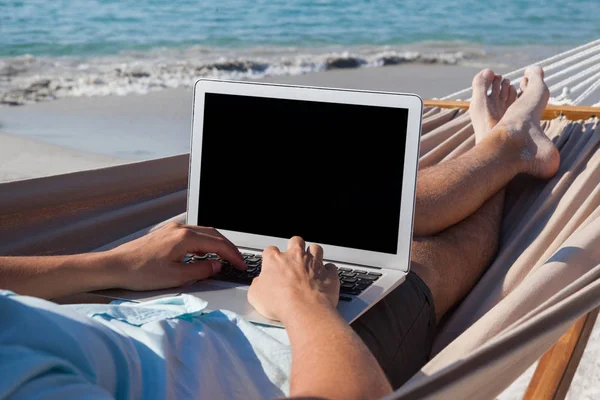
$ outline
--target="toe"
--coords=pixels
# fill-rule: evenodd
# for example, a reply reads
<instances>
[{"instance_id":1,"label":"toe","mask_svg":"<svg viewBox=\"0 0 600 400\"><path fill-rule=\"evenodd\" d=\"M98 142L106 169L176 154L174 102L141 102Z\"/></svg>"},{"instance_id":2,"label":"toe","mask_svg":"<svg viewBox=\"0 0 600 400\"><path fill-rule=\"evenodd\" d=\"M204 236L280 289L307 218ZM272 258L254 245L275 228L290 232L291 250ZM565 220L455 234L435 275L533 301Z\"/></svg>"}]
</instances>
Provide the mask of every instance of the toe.
<instances>
[{"instance_id":1,"label":"toe","mask_svg":"<svg viewBox=\"0 0 600 400\"><path fill-rule=\"evenodd\" d=\"M526 68L523 79L526 81L526 86L530 92L536 98L540 98L542 102L547 102L549 98L550 94L549 90L547 86L544 81L544 73L541 67L537 66L531 66Z\"/></svg>"},{"instance_id":2,"label":"toe","mask_svg":"<svg viewBox=\"0 0 600 400\"><path fill-rule=\"evenodd\" d=\"M539 79L543 80L544 78L544 73L542 68L538 66L534 65L526 68L524 72L524 76L529 79Z\"/></svg>"},{"instance_id":3,"label":"toe","mask_svg":"<svg viewBox=\"0 0 600 400\"><path fill-rule=\"evenodd\" d=\"M510 84L508 97L506 101L506 105L507 107L513 104L517 97L517 91L515 87L511 85Z\"/></svg>"},{"instance_id":4,"label":"toe","mask_svg":"<svg viewBox=\"0 0 600 400\"><path fill-rule=\"evenodd\" d=\"M500 94L502 81L503 79L501 75L495 75L493 80L492 87L491 96L498 98Z\"/></svg>"},{"instance_id":5,"label":"toe","mask_svg":"<svg viewBox=\"0 0 600 400\"><path fill-rule=\"evenodd\" d=\"M506 102L508 98L510 90L511 85L509 80L505 78L501 81L501 86L500 93L499 97L502 102Z\"/></svg>"},{"instance_id":6,"label":"toe","mask_svg":"<svg viewBox=\"0 0 600 400\"><path fill-rule=\"evenodd\" d=\"M491 85L495 75L494 72L489 69L485 69L480 72L476 74L472 82L472 86L474 94L486 94L488 90Z\"/></svg>"}]
</instances>

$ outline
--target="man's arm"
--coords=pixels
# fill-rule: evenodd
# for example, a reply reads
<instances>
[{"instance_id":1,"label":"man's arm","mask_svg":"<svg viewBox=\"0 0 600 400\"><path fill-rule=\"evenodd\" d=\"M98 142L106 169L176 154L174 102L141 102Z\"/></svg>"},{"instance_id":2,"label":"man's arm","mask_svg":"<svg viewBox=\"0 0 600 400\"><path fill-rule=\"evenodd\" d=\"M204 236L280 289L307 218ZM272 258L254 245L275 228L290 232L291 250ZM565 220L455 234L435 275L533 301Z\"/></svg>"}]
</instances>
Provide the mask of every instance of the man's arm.
<instances>
[{"instance_id":1,"label":"man's arm","mask_svg":"<svg viewBox=\"0 0 600 400\"><path fill-rule=\"evenodd\" d=\"M364 344L338 313L336 308L339 292L339 283L336 267L330 264L323 266L321 247L312 245L306 253L304 241L297 237L291 239L287 253L281 253L275 248L268 248L263 255L263 265L261 275L254 280L249 292L249 299L256 309L267 317L281 321L287 329L292 348L291 397L338 399L377 399L391 393L392 389L377 361Z\"/></svg>"},{"instance_id":2,"label":"man's arm","mask_svg":"<svg viewBox=\"0 0 600 400\"><path fill-rule=\"evenodd\" d=\"M20 294L49 299L56 298L73 294L113 287L112 283L114 279L112 272L113 265L109 253L91 253L84 254L61 256L17 257L0 257L0 288L10 290Z\"/></svg>"},{"instance_id":3,"label":"man's arm","mask_svg":"<svg viewBox=\"0 0 600 400\"><path fill-rule=\"evenodd\" d=\"M285 323L292 346L291 396L305 398L348 399L378 399L390 393L392 389L378 363L362 341L354 332L336 310L326 305L305 303L300 307L293 309Z\"/></svg>"},{"instance_id":4,"label":"man's arm","mask_svg":"<svg viewBox=\"0 0 600 400\"><path fill-rule=\"evenodd\" d=\"M192 281L208 278L221 269L221 263L214 261L204 261L191 264L182 264L182 260L187 253L202 255L206 253L216 253L240 269L246 268L243 258L236 247L214 229L172 223L143 237L106 252L59 256L19 257L0 257L0 289L8 289L20 294L50 299L96 290L119 288L135 290L145 290L160 289L179 286Z\"/></svg>"}]
</instances>

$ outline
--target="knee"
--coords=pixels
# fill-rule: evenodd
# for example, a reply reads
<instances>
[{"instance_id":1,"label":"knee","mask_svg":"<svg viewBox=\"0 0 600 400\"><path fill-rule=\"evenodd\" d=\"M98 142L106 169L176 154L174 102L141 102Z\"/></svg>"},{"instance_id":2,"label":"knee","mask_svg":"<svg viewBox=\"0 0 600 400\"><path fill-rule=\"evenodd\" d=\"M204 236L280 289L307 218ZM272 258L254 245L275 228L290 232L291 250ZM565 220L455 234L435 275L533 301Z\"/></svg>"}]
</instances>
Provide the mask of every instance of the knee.
<instances>
[{"instance_id":1,"label":"knee","mask_svg":"<svg viewBox=\"0 0 600 400\"><path fill-rule=\"evenodd\" d=\"M455 282L459 277L453 272L464 260L465 255L461 253L461 248L450 233L444 231L444 234L428 237L415 238L413 241L411 261L411 270L414 272L423 280L430 290L433 298L438 321L451 305L454 294L455 288L460 286L460 282Z\"/></svg>"},{"instance_id":2,"label":"knee","mask_svg":"<svg viewBox=\"0 0 600 400\"><path fill-rule=\"evenodd\" d=\"M448 261L449 252L455 251L445 238L437 236L430 236L428 237L415 237L412 244L411 265L411 270L417 274L427 285L436 300L444 287L443 271L443 263Z\"/></svg>"}]
</instances>

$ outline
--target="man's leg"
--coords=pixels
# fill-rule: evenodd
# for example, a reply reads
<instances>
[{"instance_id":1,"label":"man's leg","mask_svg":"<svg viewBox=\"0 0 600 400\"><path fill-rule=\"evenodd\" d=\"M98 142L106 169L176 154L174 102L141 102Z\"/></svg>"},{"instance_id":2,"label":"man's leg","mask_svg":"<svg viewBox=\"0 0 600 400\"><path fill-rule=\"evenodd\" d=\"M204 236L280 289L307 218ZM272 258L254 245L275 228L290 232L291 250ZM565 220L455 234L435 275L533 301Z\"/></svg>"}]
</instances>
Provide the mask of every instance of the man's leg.
<instances>
[{"instance_id":1,"label":"man's leg","mask_svg":"<svg viewBox=\"0 0 600 400\"><path fill-rule=\"evenodd\" d=\"M474 214L436 235L426 237L417 235L414 240L412 261L413 269L428 286L433 296L438 320L468 293L495 256L498 246L504 197L503 186L492 190L499 181L497 177L506 177L509 170L511 174L525 173L542 178L548 178L556 174L559 166L560 157L557 149L541 130L540 125L541 116L549 97L549 92L543 80L543 71L537 67L527 68L521 84L524 93L507 111L495 127L477 145L483 154L487 149L496 154L497 168L495 174L486 163L486 174L477 175L464 184L462 195L457 187L446 186L446 192L450 193L449 198L456 196L457 204L464 198L467 202L476 197L483 198L481 192L487 190L494 197L486 203ZM440 215L456 217L453 200L445 204L446 210L439 209ZM495 184L484 184L486 178ZM429 180L426 185L434 185ZM450 175L447 167L445 174Z\"/></svg>"},{"instance_id":2,"label":"man's leg","mask_svg":"<svg viewBox=\"0 0 600 400\"><path fill-rule=\"evenodd\" d=\"M457 303L469 292L492 261L498 249L505 193L503 188L473 214L457 224L434 236L413 238L411 268L427 285L432 295L435 306L436 321L438 321Z\"/></svg>"},{"instance_id":3,"label":"man's leg","mask_svg":"<svg viewBox=\"0 0 600 400\"><path fill-rule=\"evenodd\" d=\"M495 255L498 243L504 197L504 189L491 199L474 214L460 223L433 237L414 238L411 270L405 282L389 294L351 325L376 357L395 390L417 372L428 361L436 331L436 321L471 288Z\"/></svg>"},{"instance_id":4,"label":"man's leg","mask_svg":"<svg viewBox=\"0 0 600 400\"><path fill-rule=\"evenodd\" d=\"M387 296L352 325L378 359L395 388L399 387L427 361L435 332L436 319L440 318L468 293L494 257L498 246L504 197L504 192L500 186L486 203L469 216L465 215L460 222L435 235L426 237L416 237L413 243L412 270L406 282ZM500 164L501 169L513 169L541 177L551 177L558 169L559 157L557 150L543 133L539 126L541 115L548 98L547 88L543 82L541 70L533 68L527 70L522 86L524 93L509 109L495 128L476 147L483 145L492 153L505 163ZM452 204L439 197L438 212L453 214ZM452 164L445 162L436 169L441 173L450 177ZM436 182L445 187L451 197L454 192L448 181ZM478 187L468 185L471 190L478 191ZM488 171L485 163L480 171ZM433 179L426 175L423 180ZM425 183L433 186L434 182Z\"/></svg>"},{"instance_id":5,"label":"man's leg","mask_svg":"<svg viewBox=\"0 0 600 400\"><path fill-rule=\"evenodd\" d=\"M543 83L543 76L530 70L533 87L526 102L522 97L515 103L515 107L510 107L516 97L516 91L507 80L489 70L484 70L475 76L473 83L473 95L470 111L474 126L477 146L459 157L419 171L416 201L414 235L419 236L433 235L461 221L473 213L511 181L518 173L527 173L545 179L554 175L558 167L559 157L555 148L539 129L539 119L548 98L547 88ZM538 124L537 132L518 134L525 118L537 118ZM508 108L511 118L504 118L504 123L496 126ZM525 108L525 102L529 105L529 111L518 113ZM540 107L530 104L533 101L544 105ZM491 86L491 92L488 97L487 92ZM525 77L523 81L527 82L530 78ZM514 136L521 138L516 141Z\"/></svg>"}]
</instances>

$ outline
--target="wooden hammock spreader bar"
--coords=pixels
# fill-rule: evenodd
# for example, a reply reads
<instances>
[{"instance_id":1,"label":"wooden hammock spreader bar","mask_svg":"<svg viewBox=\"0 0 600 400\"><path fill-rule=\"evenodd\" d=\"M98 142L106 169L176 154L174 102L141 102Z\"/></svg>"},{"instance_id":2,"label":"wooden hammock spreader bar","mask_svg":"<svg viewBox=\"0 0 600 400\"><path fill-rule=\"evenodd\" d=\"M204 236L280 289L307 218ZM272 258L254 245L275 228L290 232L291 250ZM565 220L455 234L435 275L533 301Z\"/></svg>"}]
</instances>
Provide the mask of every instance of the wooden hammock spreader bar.
<instances>
[{"instance_id":1,"label":"wooden hammock spreader bar","mask_svg":"<svg viewBox=\"0 0 600 400\"><path fill-rule=\"evenodd\" d=\"M585 120L592 117L600 117L600 107L577 106L559 105L548 105L543 114L543 120L550 120L562 115L563 116L570 120ZM424 105L428 107L453 108L468 109L470 103L467 101L441 100L424 100Z\"/></svg>"},{"instance_id":2,"label":"wooden hammock spreader bar","mask_svg":"<svg viewBox=\"0 0 600 400\"><path fill-rule=\"evenodd\" d=\"M565 398L582 357L596 320L598 313L598 308L580 318L559 340L553 347L548 350L540 360L524 396L523 400L561 400Z\"/></svg>"}]
</instances>

